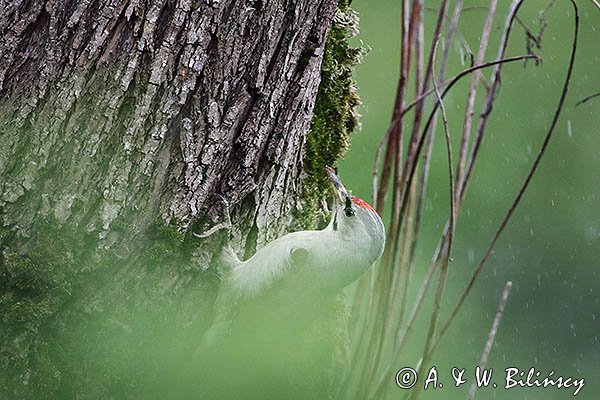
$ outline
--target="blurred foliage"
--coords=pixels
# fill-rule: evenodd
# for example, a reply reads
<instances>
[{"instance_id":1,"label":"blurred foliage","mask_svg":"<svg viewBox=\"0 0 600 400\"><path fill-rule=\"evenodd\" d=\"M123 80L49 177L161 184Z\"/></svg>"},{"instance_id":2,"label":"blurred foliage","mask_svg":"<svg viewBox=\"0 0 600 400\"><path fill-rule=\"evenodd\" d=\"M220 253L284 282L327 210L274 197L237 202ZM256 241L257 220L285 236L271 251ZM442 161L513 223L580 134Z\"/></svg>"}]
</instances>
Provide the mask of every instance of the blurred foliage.
<instances>
[{"instance_id":1,"label":"blurred foliage","mask_svg":"<svg viewBox=\"0 0 600 400\"><path fill-rule=\"evenodd\" d=\"M12 392L11 388L21 388L20 396L31 395L39 391L52 394L60 384L61 376L59 369L52 360L48 344L51 340L46 333L48 320L71 296L74 274L80 267L76 261L85 253L86 247L82 245L78 246L79 254L74 254L72 244L78 241L73 232L67 228L57 229L54 220L40 219L35 228L36 240L28 242L28 248L20 248L16 245L20 242L18 234L5 227L0 228L0 340L4 343L13 343L13 346L5 346L0 356L0 362L2 366L0 394L4 392Z\"/></svg>"}]
</instances>

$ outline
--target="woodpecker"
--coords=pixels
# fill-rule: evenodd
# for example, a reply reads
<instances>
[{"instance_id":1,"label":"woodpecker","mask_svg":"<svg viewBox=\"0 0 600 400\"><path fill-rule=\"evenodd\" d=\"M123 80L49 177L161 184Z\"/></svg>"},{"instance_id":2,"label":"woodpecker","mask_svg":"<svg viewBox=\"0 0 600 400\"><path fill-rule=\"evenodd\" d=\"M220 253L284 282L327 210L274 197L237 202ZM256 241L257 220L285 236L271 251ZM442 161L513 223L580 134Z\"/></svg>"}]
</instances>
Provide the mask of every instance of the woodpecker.
<instances>
[{"instance_id":1,"label":"woodpecker","mask_svg":"<svg viewBox=\"0 0 600 400\"><path fill-rule=\"evenodd\" d=\"M264 327L276 321L281 321L278 326L284 326L291 331L308 322L313 311L317 310L323 299L337 296L341 290L362 276L377 260L383 252L385 240L385 228L380 216L368 203L348 192L332 168L326 167L327 173L335 194L331 220L323 230L309 230L290 233L270 242L245 261L241 261L227 245L221 260L221 283L215 304L215 315L212 325L204 335L197 353L214 345L232 332L237 320L246 320L240 325L244 336L255 334L264 338Z\"/></svg>"}]
</instances>

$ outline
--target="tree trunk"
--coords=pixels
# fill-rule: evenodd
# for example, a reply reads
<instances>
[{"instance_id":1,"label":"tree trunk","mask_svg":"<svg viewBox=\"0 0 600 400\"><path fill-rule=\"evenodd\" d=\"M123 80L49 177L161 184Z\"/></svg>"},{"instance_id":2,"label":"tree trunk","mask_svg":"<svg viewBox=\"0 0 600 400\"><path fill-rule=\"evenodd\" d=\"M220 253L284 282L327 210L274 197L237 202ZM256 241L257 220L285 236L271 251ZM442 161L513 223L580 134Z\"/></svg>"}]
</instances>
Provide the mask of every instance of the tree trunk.
<instances>
[{"instance_id":1,"label":"tree trunk","mask_svg":"<svg viewBox=\"0 0 600 400\"><path fill-rule=\"evenodd\" d=\"M317 173L341 154L354 123L352 109L356 102L348 69L359 53L345 44L356 23L352 10L334 0L204 0L82 0L17 0L0 4L0 324L0 398L143 398L143 385L191 350L210 321L211 306L218 286L213 264L229 234L222 232L202 241L192 237L191 230L201 231L219 222L223 215L222 195L232 207L232 244L241 256L252 254L255 248L291 229L315 223L324 183Z\"/></svg>"}]
</instances>

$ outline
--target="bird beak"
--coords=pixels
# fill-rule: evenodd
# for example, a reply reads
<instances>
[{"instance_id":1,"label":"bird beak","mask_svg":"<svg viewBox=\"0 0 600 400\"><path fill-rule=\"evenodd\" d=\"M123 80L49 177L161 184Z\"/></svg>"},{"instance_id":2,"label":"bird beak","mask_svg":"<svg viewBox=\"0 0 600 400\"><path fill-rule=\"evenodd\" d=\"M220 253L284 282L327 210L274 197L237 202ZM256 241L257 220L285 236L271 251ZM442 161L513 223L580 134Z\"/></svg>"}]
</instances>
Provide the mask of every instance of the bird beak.
<instances>
[{"instance_id":1,"label":"bird beak","mask_svg":"<svg viewBox=\"0 0 600 400\"><path fill-rule=\"evenodd\" d=\"M336 174L334 169L328 166L325 167L327 172L329 180L334 188L334 191L341 202L343 204L350 196L342 183L340 179Z\"/></svg>"}]
</instances>

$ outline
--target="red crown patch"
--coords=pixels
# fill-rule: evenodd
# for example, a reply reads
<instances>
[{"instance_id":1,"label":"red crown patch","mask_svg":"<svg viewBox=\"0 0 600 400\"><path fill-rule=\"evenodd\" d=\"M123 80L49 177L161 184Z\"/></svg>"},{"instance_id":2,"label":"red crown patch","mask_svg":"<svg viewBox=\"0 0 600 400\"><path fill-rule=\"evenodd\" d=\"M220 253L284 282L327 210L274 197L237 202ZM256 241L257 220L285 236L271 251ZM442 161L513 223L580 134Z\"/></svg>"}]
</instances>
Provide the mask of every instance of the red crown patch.
<instances>
[{"instance_id":1,"label":"red crown patch","mask_svg":"<svg viewBox=\"0 0 600 400\"><path fill-rule=\"evenodd\" d=\"M377 213L377 211L369 204L360 198L353 196L352 195L352 199L353 203L360 207L372 212Z\"/></svg>"}]
</instances>

